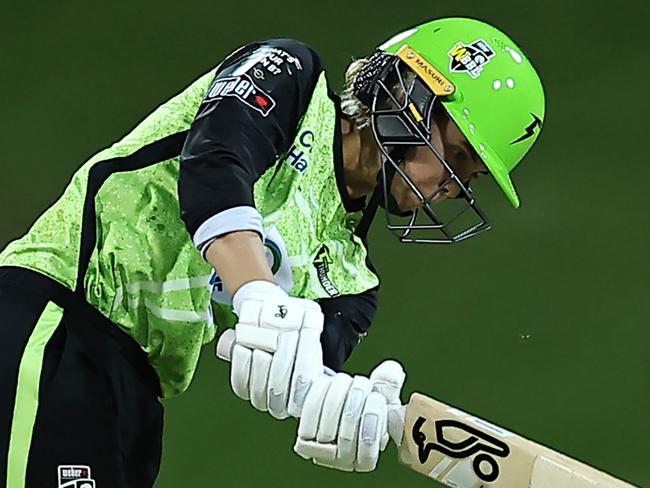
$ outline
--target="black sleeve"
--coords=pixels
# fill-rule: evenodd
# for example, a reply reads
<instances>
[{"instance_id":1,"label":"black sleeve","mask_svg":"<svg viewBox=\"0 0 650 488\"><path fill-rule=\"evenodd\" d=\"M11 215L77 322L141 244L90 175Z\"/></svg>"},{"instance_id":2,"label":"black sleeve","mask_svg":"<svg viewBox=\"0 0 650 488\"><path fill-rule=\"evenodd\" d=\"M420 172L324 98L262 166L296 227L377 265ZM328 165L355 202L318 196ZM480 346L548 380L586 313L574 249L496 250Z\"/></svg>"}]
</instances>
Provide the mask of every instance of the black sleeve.
<instances>
[{"instance_id":1,"label":"black sleeve","mask_svg":"<svg viewBox=\"0 0 650 488\"><path fill-rule=\"evenodd\" d=\"M178 189L182 217L192 237L206 220L227 209L243 206L254 207L253 184L275 162L277 157L288 149L294 137L299 122L306 110L322 67L317 54L303 43L289 39L275 39L252 44L238 50L223 62L200 107L191 127L182 151Z\"/></svg>"},{"instance_id":2,"label":"black sleeve","mask_svg":"<svg viewBox=\"0 0 650 488\"><path fill-rule=\"evenodd\" d=\"M356 346L366 334L376 314L378 301L378 289L374 288L358 295L344 295L332 298L322 299L318 301L325 317L324 328L321 338L323 353L324 364L335 371L340 371Z\"/></svg>"}]
</instances>

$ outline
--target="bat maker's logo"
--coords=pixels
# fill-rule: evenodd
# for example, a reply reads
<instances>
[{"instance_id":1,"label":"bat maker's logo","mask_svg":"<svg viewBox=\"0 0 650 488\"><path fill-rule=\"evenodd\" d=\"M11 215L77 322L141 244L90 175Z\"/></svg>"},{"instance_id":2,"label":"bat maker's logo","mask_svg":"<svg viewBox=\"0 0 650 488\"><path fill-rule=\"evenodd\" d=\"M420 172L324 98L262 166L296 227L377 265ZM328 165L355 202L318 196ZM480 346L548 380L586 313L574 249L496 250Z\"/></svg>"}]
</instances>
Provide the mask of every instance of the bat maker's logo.
<instances>
[{"instance_id":1,"label":"bat maker's logo","mask_svg":"<svg viewBox=\"0 0 650 488\"><path fill-rule=\"evenodd\" d=\"M500 440L485 433L475 428L453 419L444 419L435 421L436 442L428 442L426 435L421 429L427 421L424 417L419 417L415 422L411 432L413 440L418 447L418 457L421 464L426 463L432 450L435 450L445 455L455 459L469 458L473 456L472 465L474 472L478 478L487 483L495 481L499 475L499 466L494 456L505 458L510 454L510 447ZM454 430L460 430L466 437L459 441L452 441L445 434ZM485 469L485 463L489 468Z\"/></svg>"},{"instance_id":2,"label":"bat maker's logo","mask_svg":"<svg viewBox=\"0 0 650 488\"><path fill-rule=\"evenodd\" d=\"M287 316L288 311L286 306L284 305L278 305L278 312L275 313L275 317L283 319Z\"/></svg>"}]
</instances>

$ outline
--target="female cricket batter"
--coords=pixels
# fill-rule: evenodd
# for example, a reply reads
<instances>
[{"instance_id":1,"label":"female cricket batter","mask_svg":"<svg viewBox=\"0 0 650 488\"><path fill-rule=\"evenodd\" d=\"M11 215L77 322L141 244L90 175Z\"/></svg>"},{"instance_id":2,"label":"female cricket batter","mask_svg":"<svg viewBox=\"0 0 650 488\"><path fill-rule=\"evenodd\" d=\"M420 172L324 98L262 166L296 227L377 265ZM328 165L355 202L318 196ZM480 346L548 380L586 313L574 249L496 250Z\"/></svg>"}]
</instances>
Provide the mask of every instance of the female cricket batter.
<instances>
[{"instance_id":1,"label":"female cricket batter","mask_svg":"<svg viewBox=\"0 0 650 488\"><path fill-rule=\"evenodd\" d=\"M537 139L544 117L544 95L538 75L519 47L506 35L488 24L463 17L431 21L395 36L367 58L352 62L347 71L345 88L340 98L331 92L319 56L303 43L282 38L243 46L171 100L158 108L120 141L95 155L77 171L61 198L40 217L25 236L11 243L0 255L0 479L8 487L151 487L159 469L163 411L158 399L183 393L193 377L201 347L214 339L218 328L236 324L232 345L219 352L232 358L230 381L234 393L275 418L300 417L295 452L315 463L350 471L372 471L397 419L388 415L398 403L404 373L397 362L384 362L368 378L339 372L354 347L367 332L375 314L379 280L368 259L365 235L378 206L384 207L389 229L405 242L460 242L489 228L487 220L469 186L474 177L488 173L516 207L519 203L509 175Z\"/></svg>"}]
</instances>

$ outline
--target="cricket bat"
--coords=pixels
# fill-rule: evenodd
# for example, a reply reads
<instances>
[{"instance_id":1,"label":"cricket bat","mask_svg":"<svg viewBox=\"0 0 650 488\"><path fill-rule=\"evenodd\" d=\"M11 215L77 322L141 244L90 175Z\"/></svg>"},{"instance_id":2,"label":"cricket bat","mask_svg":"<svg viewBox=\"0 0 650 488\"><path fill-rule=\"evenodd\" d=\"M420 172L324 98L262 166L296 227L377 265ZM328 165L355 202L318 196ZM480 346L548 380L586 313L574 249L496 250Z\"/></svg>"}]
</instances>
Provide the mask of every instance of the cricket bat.
<instances>
[{"instance_id":1,"label":"cricket bat","mask_svg":"<svg viewBox=\"0 0 650 488\"><path fill-rule=\"evenodd\" d=\"M585 464L465 412L419 393L413 393L405 409L405 422L402 438L398 449L400 463L440 483L453 488L635 488L634 486ZM220 338L217 345L217 356L229 362L234 339L234 330L228 329Z\"/></svg>"},{"instance_id":2,"label":"cricket bat","mask_svg":"<svg viewBox=\"0 0 650 488\"><path fill-rule=\"evenodd\" d=\"M474 416L419 393L414 393L406 407L405 425L399 455L401 463L445 485L456 488L634 488L631 484L626 483L592 467Z\"/></svg>"}]
</instances>

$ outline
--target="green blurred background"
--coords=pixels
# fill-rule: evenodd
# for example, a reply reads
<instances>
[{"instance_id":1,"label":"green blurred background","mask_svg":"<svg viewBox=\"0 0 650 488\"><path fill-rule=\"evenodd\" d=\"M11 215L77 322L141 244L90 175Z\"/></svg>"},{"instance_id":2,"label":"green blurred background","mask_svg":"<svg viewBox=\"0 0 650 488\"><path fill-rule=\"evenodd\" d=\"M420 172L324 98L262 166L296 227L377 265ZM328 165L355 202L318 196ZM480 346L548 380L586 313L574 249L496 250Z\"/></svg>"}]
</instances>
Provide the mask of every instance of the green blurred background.
<instances>
[{"instance_id":1,"label":"green blurred background","mask_svg":"<svg viewBox=\"0 0 650 488\"><path fill-rule=\"evenodd\" d=\"M306 41L322 54L335 85L340 86L344 65L400 30L433 17L453 15L475 16L500 26L522 45L542 74L548 97L548 116L540 142L514 176L524 205L515 212L495 188L481 188L481 200L494 221L494 230L473 241L450 247L411 247L398 244L378 223L373 230L373 258L383 278L381 310L371 333L349 362L349 371L366 373L386 356L401 359L409 375L404 394L420 390L641 485L650 487L650 379L648 182L650 178L647 145L649 2L523 1L394 2L383 0L308 2L281 0L274 3L187 1L40 2L3 0L0 36L0 86L2 114L0 136L0 246L24 232L37 215L57 197L75 169L93 153L121 137L151 110L245 42L266 37L294 37ZM312 486L435 486L432 482L399 466L392 446L372 475L346 474L312 466L291 453L295 421L277 422L235 398L228 388L227 366L216 361L209 345L191 389L183 396L165 402L167 411L163 467L156 487L199 486Z\"/></svg>"}]
</instances>

